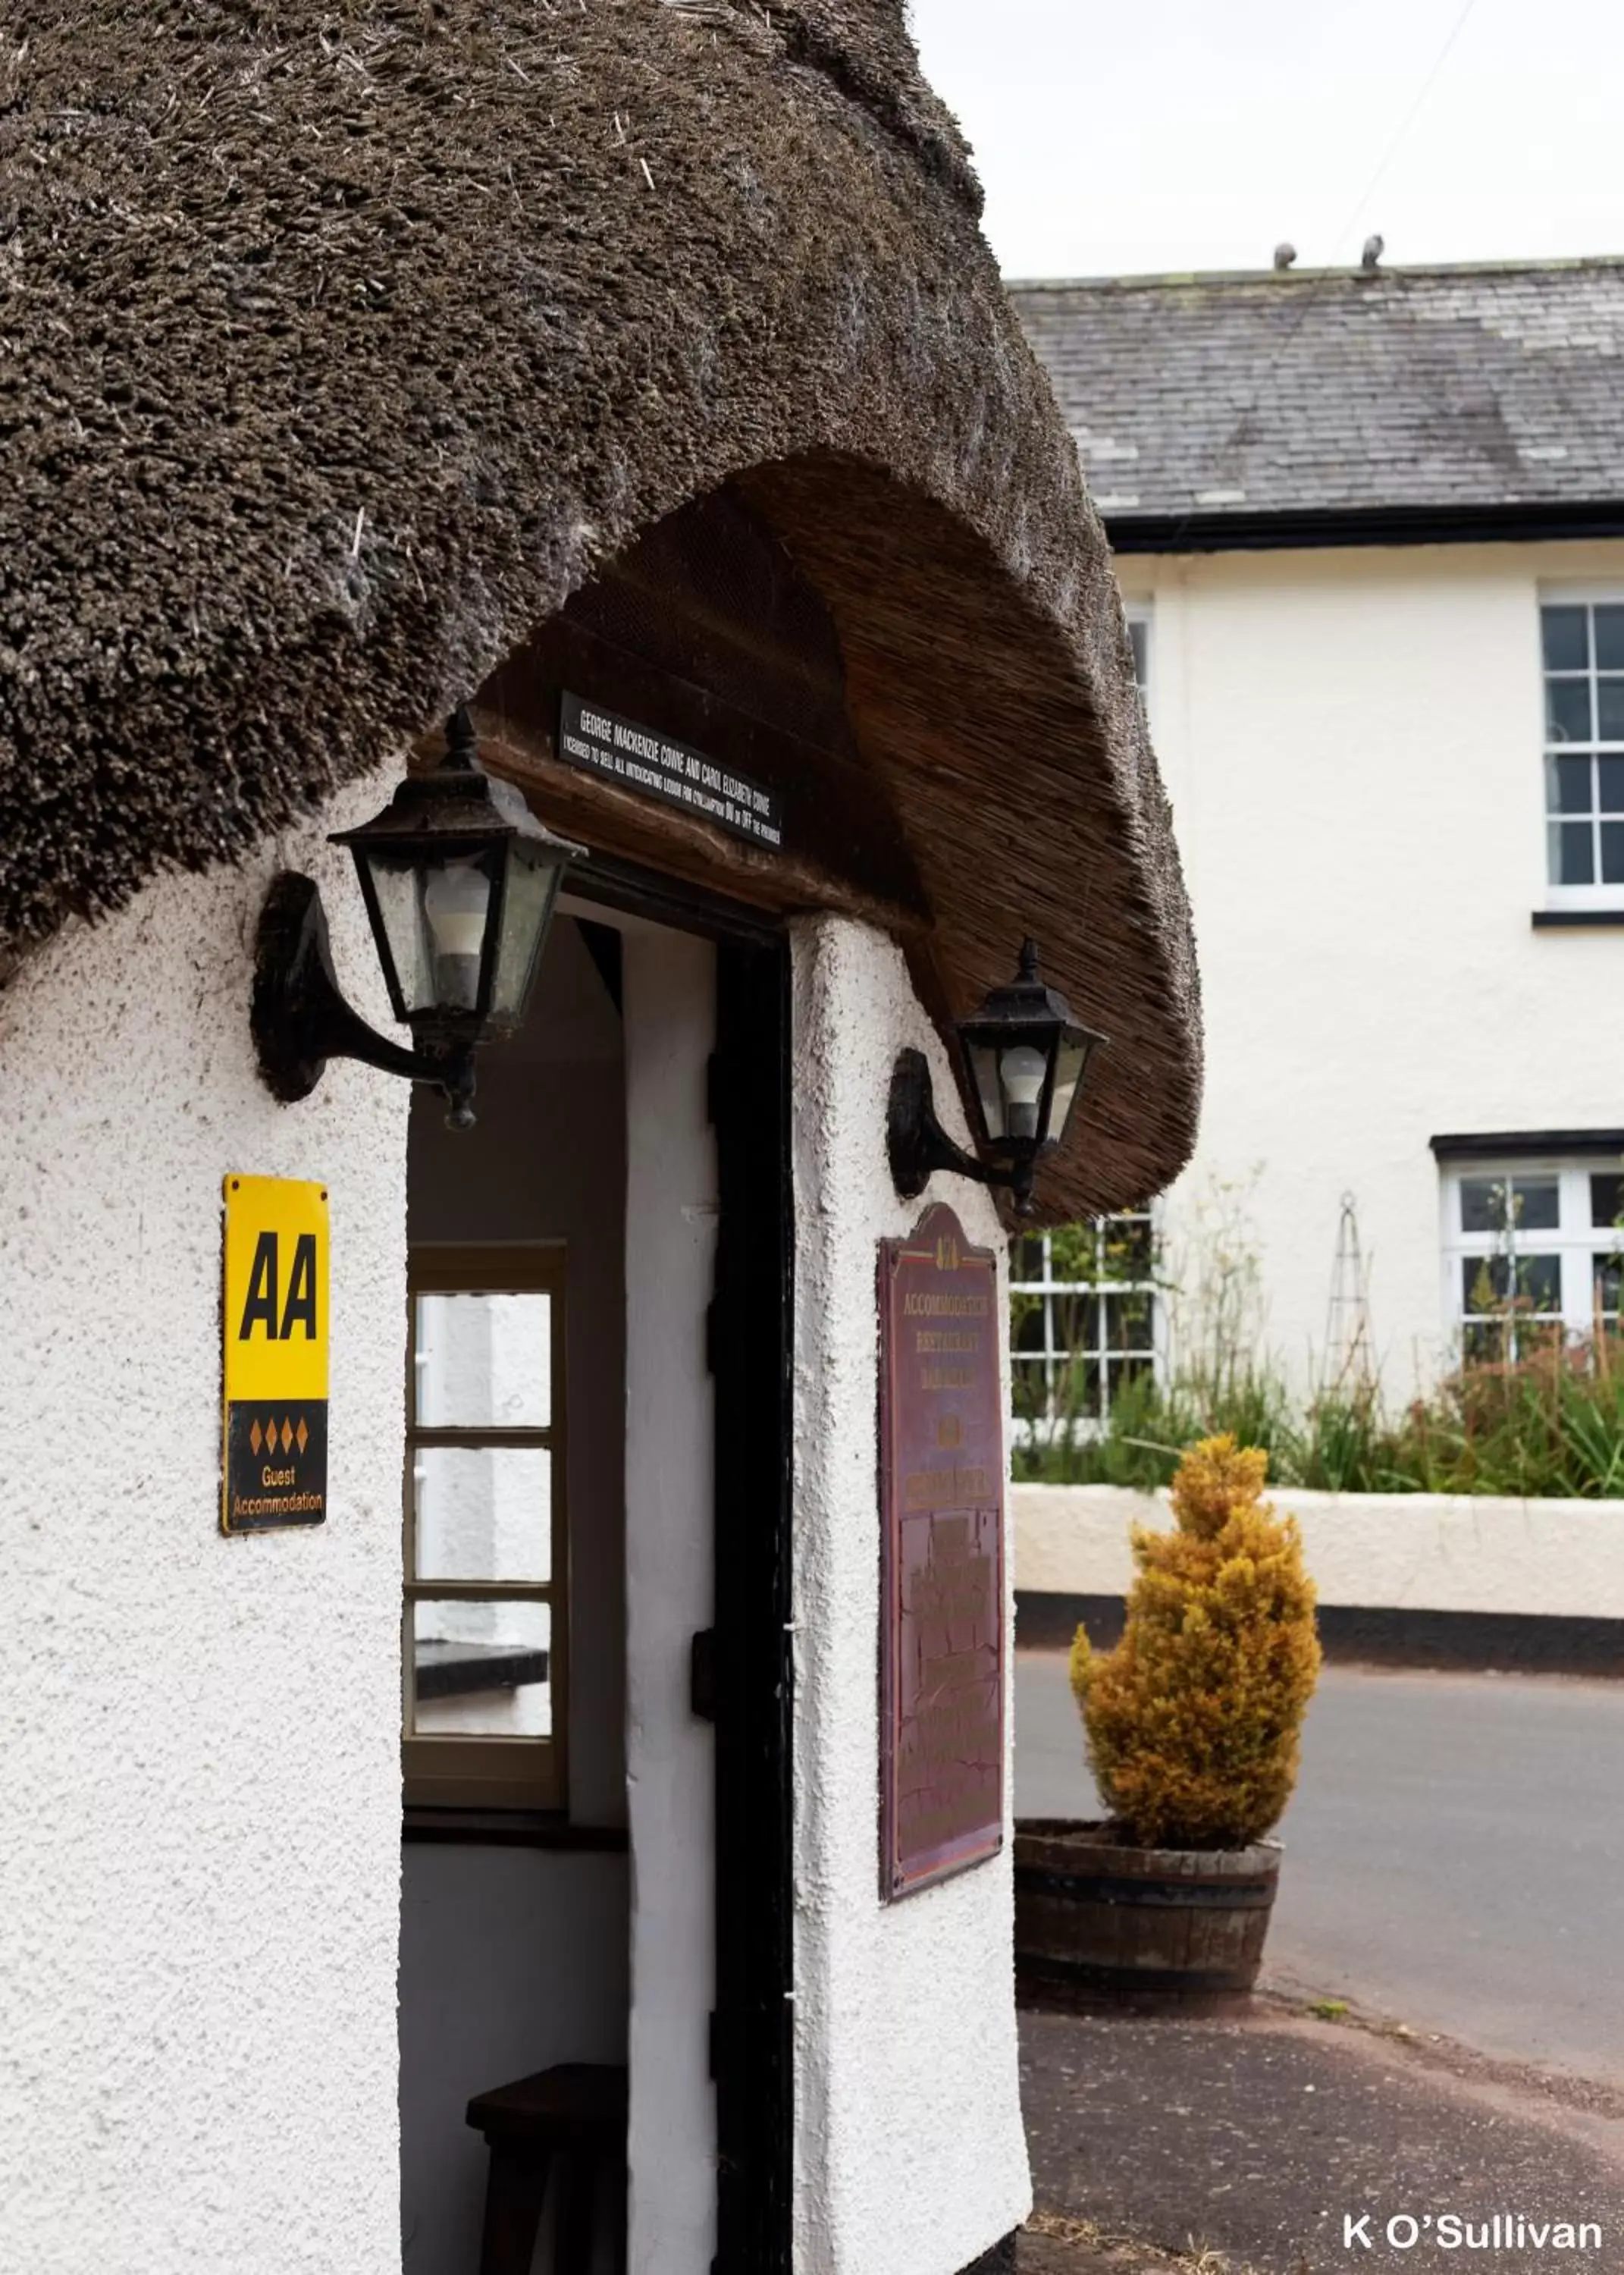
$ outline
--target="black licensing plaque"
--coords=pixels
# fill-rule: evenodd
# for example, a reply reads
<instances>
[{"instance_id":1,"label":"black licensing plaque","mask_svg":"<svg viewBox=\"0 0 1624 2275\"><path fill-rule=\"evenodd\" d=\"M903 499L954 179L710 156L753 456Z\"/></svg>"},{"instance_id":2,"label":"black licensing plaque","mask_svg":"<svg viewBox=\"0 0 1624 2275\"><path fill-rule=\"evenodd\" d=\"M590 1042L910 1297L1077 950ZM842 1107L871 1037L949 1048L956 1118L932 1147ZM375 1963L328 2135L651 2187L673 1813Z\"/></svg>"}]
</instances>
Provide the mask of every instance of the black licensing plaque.
<instances>
[{"instance_id":1,"label":"black licensing plaque","mask_svg":"<svg viewBox=\"0 0 1624 2275\"><path fill-rule=\"evenodd\" d=\"M561 698L560 754L570 762L628 790L684 810L754 843L777 850L782 842L782 804L776 793L666 735L565 692Z\"/></svg>"}]
</instances>

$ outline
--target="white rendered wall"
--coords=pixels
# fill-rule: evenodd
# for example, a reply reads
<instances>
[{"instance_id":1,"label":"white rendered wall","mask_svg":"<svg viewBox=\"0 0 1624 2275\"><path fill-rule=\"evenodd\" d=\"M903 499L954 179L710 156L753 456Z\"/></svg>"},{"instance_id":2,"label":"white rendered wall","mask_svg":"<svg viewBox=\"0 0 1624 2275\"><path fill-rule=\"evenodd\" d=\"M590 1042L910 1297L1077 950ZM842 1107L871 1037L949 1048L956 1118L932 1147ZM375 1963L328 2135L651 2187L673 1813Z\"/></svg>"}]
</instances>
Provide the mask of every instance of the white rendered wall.
<instances>
[{"instance_id":1,"label":"white rendered wall","mask_svg":"<svg viewBox=\"0 0 1624 2275\"><path fill-rule=\"evenodd\" d=\"M1542 583L1624 581L1624 544L1590 543L1251 554L1118 561L1127 597L1152 597L1150 711L1193 903L1207 1032L1207 1079L1198 1153L1167 1202L1171 1269L1179 1277L1204 1244L1197 1213L1217 1183L1250 1187L1268 1303L1267 1340L1300 1379L1324 1342L1342 1192L1356 1195L1386 1387L1401 1399L1445 1357L1438 1169L1427 1143L1433 1134L1621 1125L1616 1047L1624 939L1618 932L1532 930L1545 890L1539 598Z\"/></svg>"},{"instance_id":2,"label":"white rendered wall","mask_svg":"<svg viewBox=\"0 0 1624 2275\"><path fill-rule=\"evenodd\" d=\"M965 1135L944 1055L891 941L851 921L824 919L798 927L794 944L795 1215L796 2070L795 2266L804 2275L954 2275L1023 2220L1031 2203L1018 2091L1009 1853L891 1907L880 1901L877 1795L880 1524L877 1481L876 1241L907 1231L931 1199L950 1201L972 1240L1004 1247L994 1209L982 1190L941 1176L918 1203L897 1200L885 1159L886 1103L895 1053L912 1045L930 1055L939 1113L961 1142Z\"/></svg>"},{"instance_id":3,"label":"white rendered wall","mask_svg":"<svg viewBox=\"0 0 1624 2275\"><path fill-rule=\"evenodd\" d=\"M690 1640L714 1620L713 1394L706 1363L705 1315L713 1289L717 1212L715 1151L706 1112L706 1062L714 1041L714 953L708 942L639 925L623 933L623 993L627 1076L626 1356L627 1785L632 1856L629 2250L631 2275L707 2275L715 2248L715 2111L708 2068L707 2019L714 2000L714 1749L710 1726L693 1716L690 1701Z\"/></svg>"},{"instance_id":4,"label":"white rendered wall","mask_svg":"<svg viewBox=\"0 0 1624 2275\"><path fill-rule=\"evenodd\" d=\"M247 1027L253 929L268 877L283 860L321 880L344 983L369 1017L388 1018L349 858L324 844L325 830L361 820L384 794L376 778L236 871L163 880L96 928L75 927L26 964L0 997L0 1299L7 1330L0 1423L0 1548L6 1605L0 1712L9 1829L0 1849L0 2265L20 2275L398 2275L395 1984L399 1859L399 1470L407 1086L352 1064L335 1064L311 1100L280 1107L258 1083ZM230 1170L327 1181L332 1244L330 1515L324 1526L228 1539L219 1534L221 1183Z\"/></svg>"}]
</instances>

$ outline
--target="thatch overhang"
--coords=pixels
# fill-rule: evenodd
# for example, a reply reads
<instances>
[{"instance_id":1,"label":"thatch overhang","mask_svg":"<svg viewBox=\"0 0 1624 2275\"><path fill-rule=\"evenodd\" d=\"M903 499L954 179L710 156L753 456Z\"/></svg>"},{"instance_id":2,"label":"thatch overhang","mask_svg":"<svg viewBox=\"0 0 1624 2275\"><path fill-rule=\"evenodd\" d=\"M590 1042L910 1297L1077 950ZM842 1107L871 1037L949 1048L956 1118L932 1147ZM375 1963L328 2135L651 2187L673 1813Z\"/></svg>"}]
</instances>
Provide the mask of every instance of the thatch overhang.
<instances>
[{"instance_id":1,"label":"thatch overhang","mask_svg":"<svg viewBox=\"0 0 1624 2275\"><path fill-rule=\"evenodd\" d=\"M0 396L7 479L0 493L0 943L14 949L117 905L162 867L231 859L475 692L502 757L549 815L568 797L536 694L614 633L614 602L695 515L718 515L775 547L831 627L834 684L806 685L792 722L851 798L797 869L703 831L676 840L671 865L768 905L866 907L904 937L925 995L940 1013L967 1009L1031 929L1081 1016L1112 1033L1069 1153L1039 1189L1046 1215L1125 1204L1166 1183L1189 1153L1199 1093L1198 1001L1188 915L1165 802L1146 743L1104 540L1047 386L1008 309L977 224L978 196L958 133L920 81L898 0L380 0L340 10L303 0L24 0L0 48ZM796 736L744 693L730 709L795 782Z\"/></svg>"}]
</instances>

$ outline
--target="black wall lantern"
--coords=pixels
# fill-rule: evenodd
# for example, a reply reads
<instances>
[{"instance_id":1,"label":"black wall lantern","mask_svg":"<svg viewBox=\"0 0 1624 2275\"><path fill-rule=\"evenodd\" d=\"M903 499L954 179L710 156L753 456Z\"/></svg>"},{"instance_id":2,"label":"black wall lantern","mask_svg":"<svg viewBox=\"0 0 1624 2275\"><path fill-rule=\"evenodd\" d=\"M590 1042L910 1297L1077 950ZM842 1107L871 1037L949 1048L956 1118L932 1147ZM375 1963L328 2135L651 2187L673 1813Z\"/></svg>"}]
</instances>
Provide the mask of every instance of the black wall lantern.
<instances>
[{"instance_id":1,"label":"black wall lantern","mask_svg":"<svg viewBox=\"0 0 1624 2275\"><path fill-rule=\"evenodd\" d=\"M411 1029L415 1047L409 1051L374 1032L345 1002L334 975L324 911L313 881L287 871L274 881L261 915L251 1019L262 1076L276 1097L291 1103L311 1093L330 1057L346 1057L438 1087L448 1100L450 1127L472 1125L475 1047L514 1031L522 1021L565 867L585 850L553 835L533 815L517 789L489 779L478 764L472 724L465 706L449 722L446 754L437 769L404 780L386 809L360 827L332 835L352 853L395 1017Z\"/></svg>"},{"instance_id":2,"label":"black wall lantern","mask_svg":"<svg viewBox=\"0 0 1624 2275\"><path fill-rule=\"evenodd\" d=\"M947 1170L987 1185L1008 1186L1018 1214L1031 1214L1036 1162L1064 1140L1089 1060L1107 1039L1077 1024L1064 997L1039 979L1037 944L1028 938L1022 946L1016 979L990 993L974 1017L956 1024L978 1126L977 1141L987 1160L977 1160L953 1143L936 1118L928 1062L917 1049L902 1052L894 1068L888 1124L888 1152L895 1187L903 1198L916 1198L935 1170Z\"/></svg>"}]
</instances>

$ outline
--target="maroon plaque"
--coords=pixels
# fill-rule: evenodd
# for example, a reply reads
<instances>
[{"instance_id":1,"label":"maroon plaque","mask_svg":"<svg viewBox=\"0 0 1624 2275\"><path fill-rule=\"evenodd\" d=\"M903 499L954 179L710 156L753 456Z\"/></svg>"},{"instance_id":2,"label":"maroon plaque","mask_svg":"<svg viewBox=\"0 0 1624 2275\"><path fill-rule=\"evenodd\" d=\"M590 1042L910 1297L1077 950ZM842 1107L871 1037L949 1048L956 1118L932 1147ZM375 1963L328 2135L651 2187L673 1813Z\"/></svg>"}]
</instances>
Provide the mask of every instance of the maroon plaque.
<instances>
[{"instance_id":1,"label":"maroon plaque","mask_svg":"<svg viewBox=\"0 0 1624 2275\"><path fill-rule=\"evenodd\" d=\"M998 1280L993 1251L970 1246L951 1208L931 1206L908 1238L881 1242L879 1271L880 1334L880 1450L883 1538L881 1665L881 1893L891 1901L997 1853L1002 1845L1005 1627L1002 1553L1004 1454Z\"/></svg>"}]
</instances>

